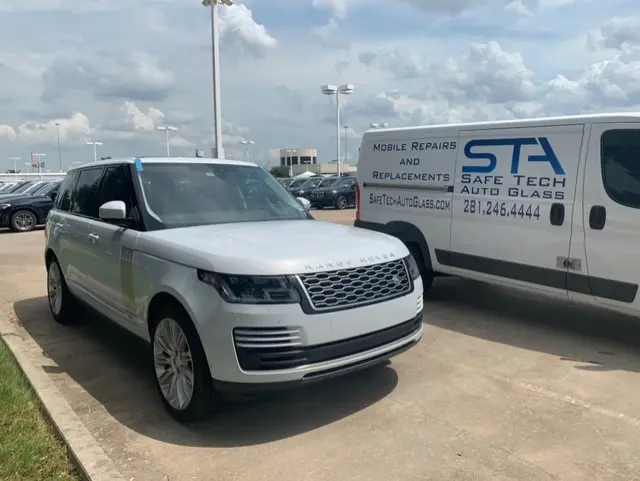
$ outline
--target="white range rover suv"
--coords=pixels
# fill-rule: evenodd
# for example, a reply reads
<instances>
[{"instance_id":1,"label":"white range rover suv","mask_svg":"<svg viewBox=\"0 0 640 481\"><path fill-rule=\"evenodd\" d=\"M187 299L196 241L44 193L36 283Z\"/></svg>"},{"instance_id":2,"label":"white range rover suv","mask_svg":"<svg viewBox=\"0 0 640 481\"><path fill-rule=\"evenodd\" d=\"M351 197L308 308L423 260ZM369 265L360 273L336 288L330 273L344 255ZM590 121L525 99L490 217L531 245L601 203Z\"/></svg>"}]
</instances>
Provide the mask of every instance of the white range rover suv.
<instances>
[{"instance_id":1,"label":"white range rover suv","mask_svg":"<svg viewBox=\"0 0 640 481\"><path fill-rule=\"evenodd\" d=\"M47 221L45 259L48 277L48 300L54 319L63 324L73 324L81 318L77 306L90 307L150 343L158 390L169 413L182 422L204 417L221 404L225 391L245 391L310 382L356 370L383 361L414 346L422 336L423 288L417 265L402 242L393 237L357 228L313 220L305 199L296 199L262 167L247 162L193 158L141 158L97 162L68 171Z\"/></svg>"}]
</instances>

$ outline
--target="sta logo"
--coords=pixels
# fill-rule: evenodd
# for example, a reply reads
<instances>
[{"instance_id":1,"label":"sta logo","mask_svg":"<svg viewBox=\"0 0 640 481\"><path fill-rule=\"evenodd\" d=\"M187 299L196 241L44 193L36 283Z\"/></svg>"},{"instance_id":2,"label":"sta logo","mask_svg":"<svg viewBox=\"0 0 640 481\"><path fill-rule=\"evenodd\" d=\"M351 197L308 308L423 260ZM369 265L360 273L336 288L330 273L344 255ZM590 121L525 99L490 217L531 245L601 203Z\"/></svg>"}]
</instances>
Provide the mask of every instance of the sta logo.
<instances>
[{"instance_id":1,"label":"sta logo","mask_svg":"<svg viewBox=\"0 0 640 481\"><path fill-rule=\"evenodd\" d=\"M490 174L495 171L498 161L496 154L487 149L483 149L477 152L475 148L506 146L512 147L512 152L510 173L515 175L519 174L521 157L521 151L523 146L539 145L543 153L535 155L529 155L526 159L527 162L548 162L556 175L566 175L565 171L553 149L547 137L528 137L523 138L482 139L472 140L467 143L464 148L465 155L468 159L483 161L483 165L475 164L467 164L462 167L462 173L477 174Z\"/></svg>"}]
</instances>

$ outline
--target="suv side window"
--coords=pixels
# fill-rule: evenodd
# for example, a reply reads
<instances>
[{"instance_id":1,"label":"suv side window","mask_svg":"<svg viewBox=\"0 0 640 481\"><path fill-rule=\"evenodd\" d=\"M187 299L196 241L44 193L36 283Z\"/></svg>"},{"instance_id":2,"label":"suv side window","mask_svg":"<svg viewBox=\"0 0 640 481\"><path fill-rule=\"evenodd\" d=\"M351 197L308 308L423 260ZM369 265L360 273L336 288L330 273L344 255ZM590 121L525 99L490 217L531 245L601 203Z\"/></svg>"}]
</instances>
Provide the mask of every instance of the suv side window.
<instances>
[{"instance_id":1,"label":"suv side window","mask_svg":"<svg viewBox=\"0 0 640 481\"><path fill-rule=\"evenodd\" d=\"M134 189L128 166L124 164L119 165L114 165L106 167L100 185L100 189L98 197L98 206L110 201L120 201L125 202L127 214L130 214L134 206Z\"/></svg>"},{"instance_id":2,"label":"suv side window","mask_svg":"<svg viewBox=\"0 0 640 481\"><path fill-rule=\"evenodd\" d=\"M617 203L640 210L640 129L618 129L605 131L601 137L601 156L603 184L608 196Z\"/></svg>"},{"instance_id":3,"label":"suv side window","mask_svg":"<svg viewBox=\"0 0 640 481\"><path fill-rule=\"evenodd\" d=\"M72 171L66 175L62 183L59 188L59 191L54 204L54 209L64 211L66 212L69 211L70 205L71 195L76 183L77 179L77 171Z\"/></svg>"},{"instance_id":4,"label":"suv side window","mask_svg":"<svg viewBox=\"0 0 640 481\"><path fill-rule=\"evenodd\" d=\"M94 218L98 218L98 185L103 171L103 167L83 169L79 171L77 184L71 195L69 212L73 214Z\"/></svg>"}]
</instances>

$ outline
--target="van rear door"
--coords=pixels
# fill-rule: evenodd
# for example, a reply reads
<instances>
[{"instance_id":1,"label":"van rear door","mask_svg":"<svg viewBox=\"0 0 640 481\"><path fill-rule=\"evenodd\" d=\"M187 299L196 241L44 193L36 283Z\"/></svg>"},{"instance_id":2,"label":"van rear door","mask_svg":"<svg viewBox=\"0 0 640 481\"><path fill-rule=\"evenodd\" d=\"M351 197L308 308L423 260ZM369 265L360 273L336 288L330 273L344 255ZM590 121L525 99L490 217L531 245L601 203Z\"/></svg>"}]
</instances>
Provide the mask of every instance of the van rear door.
<instances>
[{"instance_id":1,"label":"van rear door","mask_svg":"<svg viewBox=\"0 0 640 481\"><path fill-rule=\"evenodd\" d=\"M450 252L438 251L438 260L450 264L452 273L487 280L491 280L534 288L566 296L567 260L569 253L576 180L583 137L584 124L474 130L461 130L460 135L454 191Z\"/></svg>"},{"instance_id":2,"label":"van rear door","mask_svg":"<svg viewBox=\"0 0 640 481\"><path fill-rule=\"evenodd\" d=\"M640 310L640 300L637 295L640 273L637 263L640 250L640 123L610 123L606 124L594 124L591 129L584 184L583 221L585 230L586 268L589 278L587 283L578 284L577 271L574 285L570 282L569 287L577 292L593 295L598 302L634 310Z\"/></svg>"}]
</instances>

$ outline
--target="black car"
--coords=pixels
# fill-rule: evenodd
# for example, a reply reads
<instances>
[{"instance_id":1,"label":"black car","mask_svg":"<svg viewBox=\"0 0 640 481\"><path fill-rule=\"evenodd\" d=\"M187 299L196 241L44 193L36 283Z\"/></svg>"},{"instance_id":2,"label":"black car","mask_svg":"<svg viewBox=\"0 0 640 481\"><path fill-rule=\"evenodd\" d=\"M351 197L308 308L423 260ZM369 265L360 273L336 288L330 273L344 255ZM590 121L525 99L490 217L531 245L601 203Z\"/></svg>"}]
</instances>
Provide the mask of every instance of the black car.
<instances>
[{"instance_id":1,"label":"black car","mask_svg":"<svg viewBox=\"0 0 640 481\"><path fill-rule=\"evenodd\" d=\"M357 183L355 178L350 176L344 176L339 180L328 186L315 189L311 194L310 200L312 208L322 208L330 206L340 209L344 209L350 206L355 206L356 202L356 187Z\"/></svg>"},{"instance_id":2,"label":"black car","mask_svg":"<svg viewBox=\"0 0 640 481\"><path fill-rule=\"evenodd\" d=\"M301 197L310 200L311 194L314 190L326 186L328 186L337 180L337 177L331 176L332 177L319 176L315 176L310 178L305 182L295 189L291 190L291 193L296 197Z\"/></svg>"},{"instance_id":3,"label":"black car","mask_svg":"<svg viewBox=\"0 0 640 481\"><path fill-rule=\"evenodd\" d=\"M60 182L52 182L46 188L40 189L35 195L16 195L0 199L0 227L9 227L12 231L21 232L27 232L35 229L37 225L45 224L48 213L52 207L60 186Z\"/></svg>"}]
</instances>

